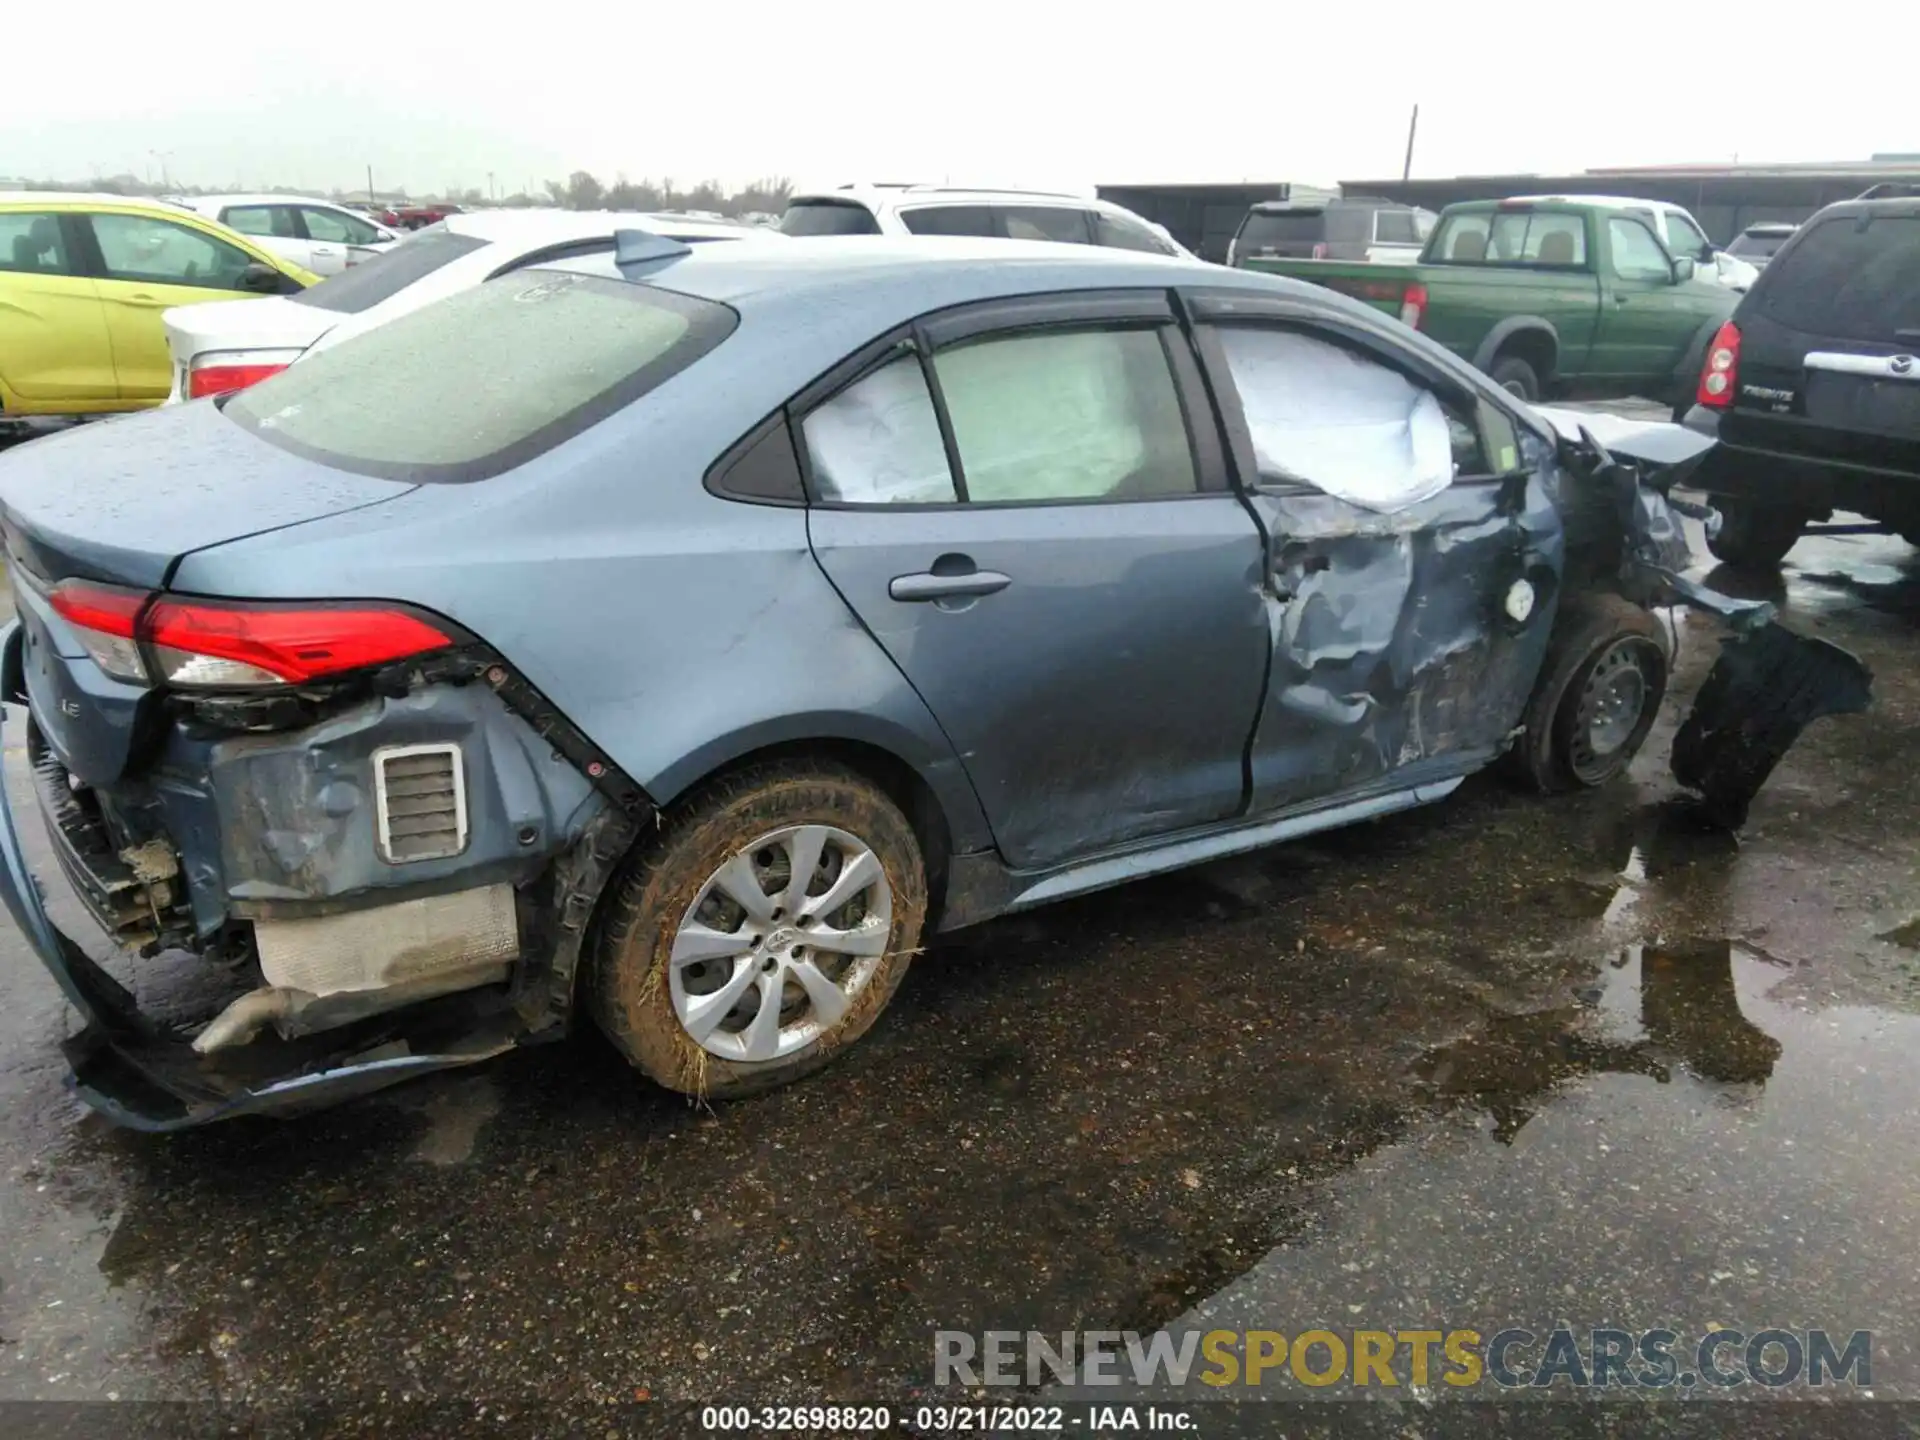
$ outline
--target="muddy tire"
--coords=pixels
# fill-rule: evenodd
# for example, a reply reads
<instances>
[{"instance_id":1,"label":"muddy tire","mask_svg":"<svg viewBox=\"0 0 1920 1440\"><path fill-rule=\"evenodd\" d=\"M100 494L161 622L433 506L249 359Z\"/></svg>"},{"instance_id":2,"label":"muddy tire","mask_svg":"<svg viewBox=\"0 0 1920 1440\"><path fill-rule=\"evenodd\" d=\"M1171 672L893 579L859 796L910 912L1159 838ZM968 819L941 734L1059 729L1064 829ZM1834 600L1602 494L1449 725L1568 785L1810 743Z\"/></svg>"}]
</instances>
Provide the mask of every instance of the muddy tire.
<instances>
[{"instance_id":1,"label":"muddy tire","mask_svg":"<svg viewBox=\"0 0 1920 1440\"><path fill-rule=\"evenodd\" d=\"M1539 401L1542 391L1539 375L1529 362L1517 356L1506 355L1496 358L1488 372L1491 379L1503 389L1529 403Z\"/></svg>"},{"instance_id":2,"label":"muddy tire","mask_svg":"<svg viewBox=\"0 0 1920 1440\"><path fill-rule=\"evenodd\" d=\"M1708 535L1708 548L1716 558L1740 570L1761 571L1775 570L1801 536L1808 516L1799 511L1783 507L1759 505L1745 500L1716 496L1712 502L1720 515L1720 527Z\"/></svg>"},{"instance_id":3,"label":"muddy tire","mask_svg":"<svg viewBox=\"0 0 1920 1440\"><path fill-rule=\"evenodd\" d=\"M618 1049L650 1078L677 1092L721 1098L745 1096L786 1084L820 1068L872 1026L896 991L920 942L928 898L922 852L910 824L883 790L848 768L827 762L781 762L743 770L710 785L663 816L664 827L634 858L601 918L588 999L596 1020Z\"/></svg>"},{"instance_id":4,"label":"muddy tire","mask_svg":"<svg viewBox=\"0 0 1920 1440\"><path fill-rule=\"evenodd\" d=\"M1659 624L1654 615L1616 594L1587 594L1564 602L1535 691L1522 716L1524 731L1510 756L1510 769L1533 788L1549 793L1601 786L1623 772L1643 744L1664 696L1668 674L1667 651Z\"/></svg>"}]
</instances>

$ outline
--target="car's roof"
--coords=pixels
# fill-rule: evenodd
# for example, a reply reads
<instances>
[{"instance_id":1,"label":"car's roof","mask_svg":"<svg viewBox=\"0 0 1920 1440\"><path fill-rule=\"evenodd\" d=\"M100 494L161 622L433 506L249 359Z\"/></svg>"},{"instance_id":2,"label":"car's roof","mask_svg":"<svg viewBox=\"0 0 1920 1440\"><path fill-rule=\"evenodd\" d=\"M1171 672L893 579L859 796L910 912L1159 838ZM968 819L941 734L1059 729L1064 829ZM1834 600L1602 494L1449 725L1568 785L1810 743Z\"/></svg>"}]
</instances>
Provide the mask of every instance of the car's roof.
<instances>
[{"instance_id":1,"label":"car's roof","mask_svg":"<svg viewBox=\"0 0 1920 1440\"><path fill-rule=\"evenodd\" d=\"M177 213L179 207L168 201L152 197L119 195L101 192L48 191L0 191L0 206L29 206L83 208L101 206L114 206L147 209L159 213Z\"/></svg>"},{"instance_id":2,"label":"car's roof","mask_svg":"<svg viewBox=\"0 0 1920 1440\"><path fill-rule=\"evenodd\" d=\"M1099 198L1058 191L956 187L930 184L861 184L792 192L787 203L807 201L840 201L871 205L876 203L899 207L909 205L990 204L1018 204L1053 205L1118 212L1125 208Z\"/></svg>"},{"instance_id":3,"label":"car's roof","mask_svg":"<svg viewBox=\"0 0 1920 1440\"><path fill-rule=\"evenodd\" d=\"M1684 211L1683 207L1668 202L1644 198L1607 195L1575 194L1512 195L1504 200L1485 203L1503 204L1524 203L1547 203L1593 209L1620 209L1639 208L1654 211Z\"/></svg>"},{"instance_id":4,"label":"car's roof","mask_svg":"<svg viewBox=\"0 0 1920 1440\"><path fill-rule=\"evenodd\" d=\"M1794 222L1767 221L1751 223L1744 227L1742 234L1756 237L1789 235L1800 227Z\"/></svg>"},{"instance_id":5,"label":"car's roof","mask_svg":"<svg viewBox=\"0 0 1920 1440\"><path fill-rule=\"evenodd\" d=\"M322 206L339 209L351 208L331 200L300 194L261 192L237 192L173 197L169 198L198 209L207 206L291 204Z\"/></svg>"},{"instance_id":6,"label":"car's roof","mask_svg":"<svg viewBox=\"0 0 1920 1440\"><path fill-rule=\"evenodd\" d=\"M509 243L535 245L552 244L607 235L618 229L633 228L683 237L736 238L748 236L758 238L769 233L764 227L745 226L723 221L689 219L667 212L576 211L559 209L493 209L455 213L438 222L450 232L493 243Z\"/></svg>"},{"instance_id":7,"label":"car's roof","mask_svg":"<svg viewBox=\"0 0 1920 1440\"><path fill-rule=\"evenodd\" d=\"M1816 220L1853 216L1857 217L1906 216L1920 215L1920 195L1868 200L1860 199L1837 202L1824 208L1804 223L1809 224Z\"/></svg>"}]
</instances>

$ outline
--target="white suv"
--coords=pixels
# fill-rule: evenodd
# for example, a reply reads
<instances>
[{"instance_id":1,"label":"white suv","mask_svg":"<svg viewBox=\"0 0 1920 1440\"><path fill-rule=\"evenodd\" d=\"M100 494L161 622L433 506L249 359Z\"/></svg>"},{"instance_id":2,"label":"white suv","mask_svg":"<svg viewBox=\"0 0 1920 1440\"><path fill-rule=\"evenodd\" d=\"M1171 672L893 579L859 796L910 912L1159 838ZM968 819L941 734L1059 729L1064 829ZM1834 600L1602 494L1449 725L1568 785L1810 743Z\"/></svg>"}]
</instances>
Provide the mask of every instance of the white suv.
<instances>
[{"instance_id":1,"label":"white suv","mask_svg":"<svg viewBox=\"0 0 1920 1440\"><path fill-rule=\"evenodd\" d=\"M796 193L790 198L779 228L790 236L841 235L955 235L1088 244L1192 258L1163 228L1111 202L1059 193L960 189L927 185L846 185L837 189Z\"/></svg>"},{"instance_id":2,"label":"white suv","mask_svg":"<svg viewBox=\"0 0 1920 1440\"><path fill-rule=\"evenodd\" d=\"M396 244L403 237L392 230L331 201L281 194L183 196L173 201L230 227L321 277L333 275Z\"/></svg>"}]
</instances>

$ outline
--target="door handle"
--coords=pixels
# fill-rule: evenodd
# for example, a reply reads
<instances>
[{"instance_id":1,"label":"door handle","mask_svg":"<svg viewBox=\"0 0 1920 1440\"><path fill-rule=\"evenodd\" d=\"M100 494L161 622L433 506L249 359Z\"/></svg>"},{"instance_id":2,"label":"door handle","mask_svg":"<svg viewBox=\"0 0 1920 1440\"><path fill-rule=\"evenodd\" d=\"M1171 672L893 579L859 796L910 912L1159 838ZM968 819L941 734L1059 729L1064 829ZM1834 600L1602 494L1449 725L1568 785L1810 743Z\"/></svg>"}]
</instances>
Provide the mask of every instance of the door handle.
<instances>
[{"instance_id":1,"label":"door handle","mask_svg":"<svg viewBox=\"0 0 1920 1440\"><path fill-rule=\"evenodd\" d=\"M148 294L138 293L125 297L125 303L140 308L160 308L168 306L170 302L165 301Z\"/></svg>"},{"instance_id":2,"label":"door handle","mask_svg":"<svg viewBox=\"0 0 1920 1440\"><path fill-rule=\"evenodd\" d=\"M1629 297L1617 294L1613 298L1613 302L1617 307L1621 306L1625 306L1630 303Z\"/></svg>"},{"instance_id":3,"label":"door handle","mask_svg":"<svg viewBox=\"0 0 1920 1440\"><path fill-rule=\"evenodd\" d=\"M976 570L956 573L940 573L935 570L895 577L889 582L888 593L893 600L903 602L920 602L956 598L975 598L995 593L1009 586L1012 578L1000 572Z\"/></svg>"}]
</instances>

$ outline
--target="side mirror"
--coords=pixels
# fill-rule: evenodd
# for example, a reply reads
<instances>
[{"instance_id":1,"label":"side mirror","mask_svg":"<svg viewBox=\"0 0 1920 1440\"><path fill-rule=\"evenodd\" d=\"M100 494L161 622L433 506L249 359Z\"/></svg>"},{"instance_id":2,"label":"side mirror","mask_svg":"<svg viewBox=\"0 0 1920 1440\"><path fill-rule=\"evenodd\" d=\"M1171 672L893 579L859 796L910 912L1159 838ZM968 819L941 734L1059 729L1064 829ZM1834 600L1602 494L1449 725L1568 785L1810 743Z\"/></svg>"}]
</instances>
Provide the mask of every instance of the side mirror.
<instances>
[{"instance_id":1,"label":"side mirror","mask_svg":"<svg viewBox=\"0 0 1920 1440\"><path fill-rule=\"evenodd\" d=\"M1675 284L1684 284L1695 278L1696 261L1689 257L1681 257L1673 261L1673 276Z\"/></svg>"},{"instance_id":2,"label":"side mirror","mask_svg":"<svg viewBox=\"0 0 1920 1440\"><path fill-rule=\"evenodd\" d=\"M264 294L277 294L282 292L282 282L287 278L282 272L263 262L255 261L250 263L240 277L239 288L248 292Z\"/></svg>"}]
</instances>

